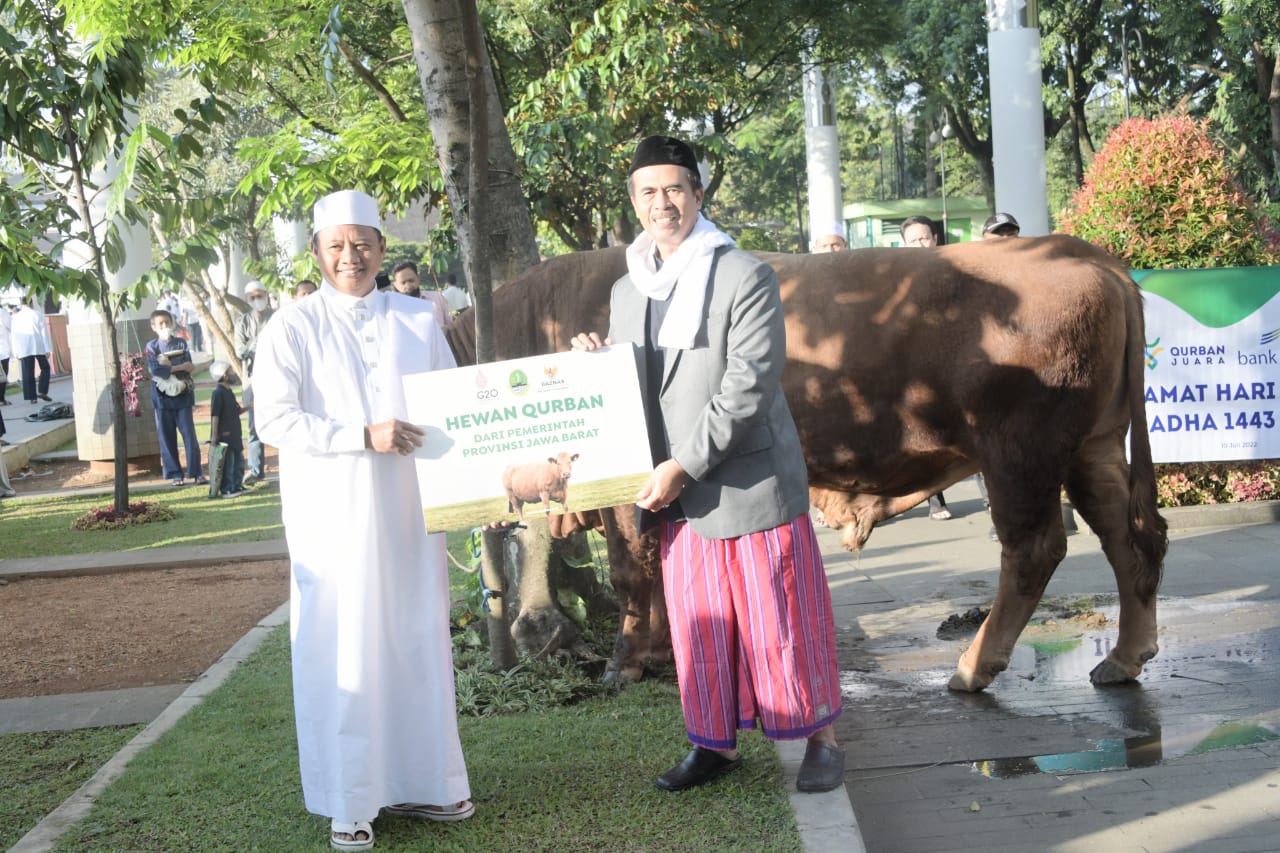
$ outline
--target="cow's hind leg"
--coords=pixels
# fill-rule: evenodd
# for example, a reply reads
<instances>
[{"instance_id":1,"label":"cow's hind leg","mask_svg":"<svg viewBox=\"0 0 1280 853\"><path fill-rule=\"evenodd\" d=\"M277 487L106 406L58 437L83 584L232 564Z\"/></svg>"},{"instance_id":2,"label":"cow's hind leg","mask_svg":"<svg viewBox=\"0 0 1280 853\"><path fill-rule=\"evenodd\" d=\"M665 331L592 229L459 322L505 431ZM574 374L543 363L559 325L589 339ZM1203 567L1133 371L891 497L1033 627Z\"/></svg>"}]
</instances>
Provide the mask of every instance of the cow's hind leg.
<instances>
[{"instance_id":1,"label":"cow's hind leg","mask_svg":"<svg viewBox=\"0 0 1280 853\"><path fill-rule=\"evenodd\" d=\"M1145 663L1158 652L1156 613L1156 585L1143 570L1139 556L1131 542L1129 523L1130 500L1129 471L1121 441L1117 436L1091 440L1083 446L1071 463L1066 483L1069 499L1099 539L1116 579L1120 607L1118 640L1107 656L1090 674L1091 682L1099 685L1129 682L1139 675Z\"/></svg>"},{"instance_id":2,"label":"cow's hind leg","mask_svg":"<svg viewBox=\"0 0 1280 853\"><path fill-rule=\"evenodd\" d=\"M991 609L970 646L962 655L948 686L952 690L974 692L985 688L1008 666L1016 640L1031 618L1054 571L1066 554L1066 537L1062 519L1058 479L1006 470L986 477L991 500L992 515L1001 540L1001 569L996 597ZM1033 493L1026 484L1042 483Z\"/></svg>"}]
</instances>

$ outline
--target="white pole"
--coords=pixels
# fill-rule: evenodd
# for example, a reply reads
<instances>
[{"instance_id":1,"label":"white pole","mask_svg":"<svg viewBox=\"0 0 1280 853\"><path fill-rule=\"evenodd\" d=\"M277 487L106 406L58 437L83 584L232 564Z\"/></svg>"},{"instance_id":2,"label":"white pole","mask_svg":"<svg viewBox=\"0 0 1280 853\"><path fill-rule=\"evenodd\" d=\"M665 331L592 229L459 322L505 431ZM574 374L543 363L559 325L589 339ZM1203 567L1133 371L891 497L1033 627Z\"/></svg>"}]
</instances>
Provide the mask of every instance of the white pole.
<instances>
[{"instance_id":1,"label":"white pole","mask_svg":"<svg viewBox=\"0 0 1280 853\"><path fill-rule=\"evenodd\" d=\"M1040 34L1034 18L1034 5L1029 8L1025 0L987 0L989 35L989 77L996 209L1014 214L1020 224L1022 237L1048 234L1049 228L1040 47Z\"/></svg>"},{"instance_id":2,"label":"white pole","mask_svg":"<svg viewBox=\"0 0 1280 853\"><path fill-rule=\"evenodd\" d=\"M807 50L805 60L807 69L803 78L808 203L809 207L809 238L810 244L819 237L835 232L846 238L842 216L843 209L841 193L839 145L834 88L821 68L811 62Z\"/></svg>"}]
</instances>

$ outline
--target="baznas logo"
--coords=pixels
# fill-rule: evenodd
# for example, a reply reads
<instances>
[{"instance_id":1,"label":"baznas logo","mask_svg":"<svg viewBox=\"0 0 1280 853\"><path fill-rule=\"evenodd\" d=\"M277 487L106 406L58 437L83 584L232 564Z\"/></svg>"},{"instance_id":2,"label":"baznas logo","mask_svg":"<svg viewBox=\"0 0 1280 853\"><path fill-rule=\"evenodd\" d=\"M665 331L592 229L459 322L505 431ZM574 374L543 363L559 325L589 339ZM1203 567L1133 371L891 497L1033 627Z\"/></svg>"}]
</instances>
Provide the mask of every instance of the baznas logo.
<instances>
[{"instance_id":1,"label":"baznas logo","mask_svg":"<svg viewBox=\"0 0 1280 853\"><path fill-rule=\"evenodd\" d=\"M1278 328L1262 334L1260 341L1261 346L1267 346L1275 342L1280 339L1280 328Z\"/></svg>"},{"instance_id":2,"label":"baznas logo","mask_svg":"<svg viewBox=\"0 0 1280 853\"><path fill-rule=\"evenodd\" d=\"M528 380L526 374L521 370L512 370L508 380L509 386L513 394L518 395L522 395L528 391Z\"/></svg>"},{"instance_id":3,"label":"baznas logo","mask_svg":"<svg viewBox=\"0 0 1280 853\"><path fill-rule=\"evenodd\" d=\"M1159 363L1156 356L1165 349L1159 346L1160 338L1158 338L1153 342L1149 342L1145 344L1145 358L1147 368L1153 370Z\"/></svg>"}]
</instances>

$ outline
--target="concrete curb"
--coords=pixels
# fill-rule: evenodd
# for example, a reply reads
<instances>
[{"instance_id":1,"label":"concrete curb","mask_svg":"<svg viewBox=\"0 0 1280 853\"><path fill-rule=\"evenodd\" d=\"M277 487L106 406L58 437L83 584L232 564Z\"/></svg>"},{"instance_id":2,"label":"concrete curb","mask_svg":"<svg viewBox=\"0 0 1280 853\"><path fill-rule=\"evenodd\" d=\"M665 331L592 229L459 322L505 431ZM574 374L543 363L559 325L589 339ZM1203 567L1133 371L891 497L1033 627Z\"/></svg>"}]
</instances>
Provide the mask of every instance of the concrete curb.
<instances>
[{"instance_id":1,"label":"concrete curb","mask_svg":"<svg viewBox=\"0 0 1280 853\"><path fill-rule=\"evenodd\" d=\"M867 853L845 784L831 791L820 793L802 793L795 788L795 780L802 762L807 740L777 741L776 746L784 771L784 782L802 841L805 853Z\"/></svg>"},{"instance_id":2,"label":"concrete curb","mask_svg":"<svg viewBox=\"0 0 1280 853\"><path fill-rule=\"evenodd\" d=\"M1158 510L1166 521L1170 532L1217 527L1229 527L1280 522L1280 500L1241 503L1202 505L1165 508ZM1092 532L1083 517L1068 504L1063 503L1064 520L1068 533L1079 532L1088 533Z\"/></svg>"},{"instance_id":3,"label":"concrete curb","mask_svg":"<svg viewBox=\"0 0 1280 853\"><path fill-rule=\"evenodd\" d=\"M109 785L121 776L134 757L175 726L178 721L224 683L231 673L258 648L272 629L289 621L289 603L285 602L251 629L211 667L166 708L164 712L128 743L73 794L10 848L8 853L42 853L51 849L68 830L87 815L96 799Z\"/></svg>"},{"instance_id":4,"label":"concrete curb","mask_svg":"<svg viewBox=\"0 0 1280 853\"><path fill-rule=\"evenodd\" d=\"M1184 530L1205 527L1238 526L1276 522L1280 520L1280 500L1272 500L1243 503L1224 504L1178 507L1161 510L1162 514L1168 522L1170 530Z\"/></svg>"},{"instance_id":5,"label":"concrete curb","mask_svg":"<svg viewBox=\"0 0 1280 853\"><path fill-rule=\"evenodd\" d=\"M226 562L240 562L289 558L285 539L254 542L144 549L145 550L0 560L0 578L14 578L29 575L52 576L87 575L154 569L196 567Z\"/></svg>"}]
</instances>

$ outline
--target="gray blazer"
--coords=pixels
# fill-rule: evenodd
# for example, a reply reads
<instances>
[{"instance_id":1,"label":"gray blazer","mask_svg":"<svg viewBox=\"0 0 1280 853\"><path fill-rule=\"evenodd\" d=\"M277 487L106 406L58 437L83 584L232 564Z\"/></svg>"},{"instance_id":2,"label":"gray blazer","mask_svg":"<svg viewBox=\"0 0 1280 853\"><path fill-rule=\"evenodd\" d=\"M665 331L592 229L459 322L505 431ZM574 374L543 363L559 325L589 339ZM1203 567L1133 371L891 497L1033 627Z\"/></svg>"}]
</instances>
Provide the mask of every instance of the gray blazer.
<instances>
[{"instance_id":1,"label":"gray blazer","mask_svg":"<svg viewBox=\"0 0 1280 853\"><path fill-rule=\"evenodd\" d=\"M797 432L780 384L785 358L785 329L778 282L773 269L742 250L728 247L717 250L709 281L702 322L691 350L668 350L661 389L650 388L643 365L639 371L646 402L656 390L663 419L661 426L669 453L691 477L680 497L681 508L696 533L705 538L731 538L779 526L809 510L807 475ZM625 276L612 287L610 336L615 342L637 343L642 359L649 302Z\"/></svg>"}]
</instances>

